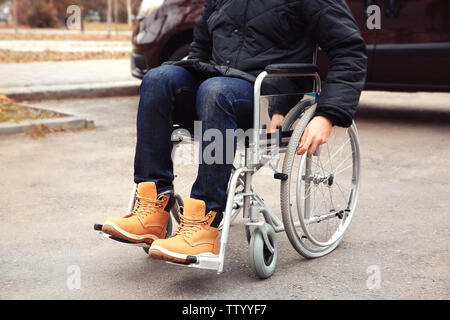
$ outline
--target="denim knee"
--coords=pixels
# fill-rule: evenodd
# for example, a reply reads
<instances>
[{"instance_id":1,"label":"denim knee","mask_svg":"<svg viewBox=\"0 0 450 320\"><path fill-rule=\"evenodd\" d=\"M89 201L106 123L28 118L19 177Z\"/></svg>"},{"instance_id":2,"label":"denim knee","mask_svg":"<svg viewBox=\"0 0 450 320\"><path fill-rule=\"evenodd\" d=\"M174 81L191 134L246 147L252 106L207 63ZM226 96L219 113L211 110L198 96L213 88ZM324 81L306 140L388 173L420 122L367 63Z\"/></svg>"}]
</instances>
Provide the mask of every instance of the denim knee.
<instances>
[{"instance_id":1,"label":"denim knee","mask_svg":"<svg viewBox=\"0 0 450 320\"><path fill-rule=\"evenodd\" d=\"M172 65L163 65L150 70L147 72L142 81L140 89L141 102L139 108L142 108L154 110L165 110L164 113L172 107L175 101L176 96L181 92L178 92L184 90L193 86L193 79L190 72L181 67Z\"/></svg>"},{"instance_id":2,"label":"denim knee","mask_svg":"<svg viewBox=\"0 0 450 320\"><path fill-rule=\"evenodd\" d=\"M214 77L203 82L200 86L197 93L197 100L196 109L199 119L203 121L209 121L218 120L217 117L224 114L233 115L233 104L231 98L232 93L230 91L226 80L221 77Z\"/></svg>"},{"instance_id":3,"label":"denim knee","mask_svg":"<svg viewBox=\"0 0 450 320\"><path fill-rule=\"evenodd\" d=\"M146 90L150 89L155 86L167 88L171 84L175 83L181 80L182 81L186 78L190 78L190 75L188 71L181 67L173 65L164 65L151 69L145 74L142 80L141 86L141 90Z\"/></svg>"}]
</instances>

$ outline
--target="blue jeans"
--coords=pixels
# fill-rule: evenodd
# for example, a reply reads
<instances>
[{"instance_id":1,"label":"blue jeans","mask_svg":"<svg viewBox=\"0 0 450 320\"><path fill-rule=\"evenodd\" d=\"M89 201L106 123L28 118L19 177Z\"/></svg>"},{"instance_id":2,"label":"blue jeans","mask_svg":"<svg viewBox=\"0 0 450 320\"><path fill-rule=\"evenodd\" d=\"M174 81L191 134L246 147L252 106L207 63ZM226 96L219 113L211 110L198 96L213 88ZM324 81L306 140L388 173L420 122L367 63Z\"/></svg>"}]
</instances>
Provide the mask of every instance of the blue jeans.
<instances>
[{"instance_id":1,"label":"blue jeans","mask_svg":"<svg viewBox=\"0 0 450 320\"><path fill-rule=\"evenodd\" d=\"M205 131L213 128L220 131L225 140L225 133L227 129L246 129L251 127L253 119L253 84L247 81L235 78L225 77L203 78L181 67L172 65L165 65L150 70L145 76L141 84L140 99L137 120L137 140L134 167L134 179L136 183L151 181L155 182L159 193L164 192L173 188L173 163L171 158L172 146L171 137L174 122L184 128L192 130L194 120L202 120L202 136ZM191 191L191 198L199 199L205 201L207 209L220 212L224 210L226 203L226 191L233 164L228 163L224 160L220 163L207 164L200 162L198 169L198 174ZM210 142L202 140L201 147L202 152ZM236 148L236 141L234 141L234 153ZM223 150L224 159L227 153Z\"/></svg>"}]
</instances>

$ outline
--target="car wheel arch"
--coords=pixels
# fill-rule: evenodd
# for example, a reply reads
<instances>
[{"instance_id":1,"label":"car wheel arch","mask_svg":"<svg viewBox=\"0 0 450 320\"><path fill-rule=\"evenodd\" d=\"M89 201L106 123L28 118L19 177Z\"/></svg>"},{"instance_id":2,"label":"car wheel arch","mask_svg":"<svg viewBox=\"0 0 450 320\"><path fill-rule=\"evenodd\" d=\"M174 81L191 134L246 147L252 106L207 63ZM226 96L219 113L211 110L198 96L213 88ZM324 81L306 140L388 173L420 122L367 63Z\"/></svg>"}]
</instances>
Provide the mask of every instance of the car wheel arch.
<instances>
[{"instance_id":1,"label":"car wheel arch","mask_svg":"<svg viewBox=\"0 0 450 320\"><path fill-rule=\"evenodd\" d=\"M181 47L192 42L193 38L193 25L192 28L188 28L178 31L168 38L167 42L165 43L164 47L160 56L161 63L168 60L175 51Z\"/></svg>"}]
</instances>

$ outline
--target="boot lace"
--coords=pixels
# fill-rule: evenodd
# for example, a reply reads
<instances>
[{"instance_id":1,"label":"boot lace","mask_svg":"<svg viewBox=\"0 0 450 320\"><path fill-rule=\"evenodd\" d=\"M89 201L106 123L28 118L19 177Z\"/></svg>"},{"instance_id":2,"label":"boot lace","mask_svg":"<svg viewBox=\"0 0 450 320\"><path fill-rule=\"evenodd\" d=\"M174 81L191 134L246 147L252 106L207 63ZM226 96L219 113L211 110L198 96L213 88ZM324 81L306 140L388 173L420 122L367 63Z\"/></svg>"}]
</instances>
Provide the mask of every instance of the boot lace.
<instances>
[{"instance_id":1,"label":"boot lace","mask_svg":"<svg viewBox=\"0 0 450 320\"><path fill-rule=\"evenodd\" d=\"M212 217L212 213L208 213L204 218L198 219L194 219L185 217L182 212L184 207L180 207L179 212L180 223L177 229L172 236L180 235L184 236L188 238L194 233L200 230L203 225L208 225L208 220Z\"/></svg>"},{"instance_id":2,"label":"boot lace","mask_svg":"<svg viewBox=\"0 0 450 320\"><path fill-rule=\"evenodd\" d=\"M150 199L142 196L137 193L136 194L136 199L134 207L130 214L132 217L133 215L137 216L140 221L143 222L143 219L150 214L154 213L156 209L164 207L163 206L164 200L163 196L160 196L156 199Z\"/></svg>"}]
</instances>

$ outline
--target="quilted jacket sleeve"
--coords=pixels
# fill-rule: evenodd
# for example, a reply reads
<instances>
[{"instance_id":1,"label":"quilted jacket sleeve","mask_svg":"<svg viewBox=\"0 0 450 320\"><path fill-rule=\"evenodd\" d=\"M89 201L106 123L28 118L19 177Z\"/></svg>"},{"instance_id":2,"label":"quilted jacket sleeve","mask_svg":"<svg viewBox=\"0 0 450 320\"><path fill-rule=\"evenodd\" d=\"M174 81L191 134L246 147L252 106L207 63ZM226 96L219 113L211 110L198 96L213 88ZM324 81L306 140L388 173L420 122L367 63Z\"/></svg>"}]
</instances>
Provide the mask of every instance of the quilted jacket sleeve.
<instances>
[{"instance_id":1,"label":"quilted jacket sleeve","mask_svg":"<svg viewBox=\"0 0 450 320\"><path fill-rule=\"evenodd\" d=\"M318 104L316 115L321 115L327 118L335 125L346 127L350 126L358 104L361 92L365 84L367 58L365 44L359 29L345 0L304 0L302 14L310 34L328 56L329 60L329 68Z\"/></svg>"},{"instance_id":2,"label":"quilted jacket sleeve","mask_svg":"<svg viewBox=\"0 0 450 320\"><path fill-rule=\"evenodd\" d=\"M203 11L196 23L194 28L193 41L191 44L189 54L189 59L199 59L203 61L208 61L211 59L212 51L212 43L210 35L208 30L207 21L214 8L214 4L215 0L206 0Z\"/></svg>"}]
</instances>

